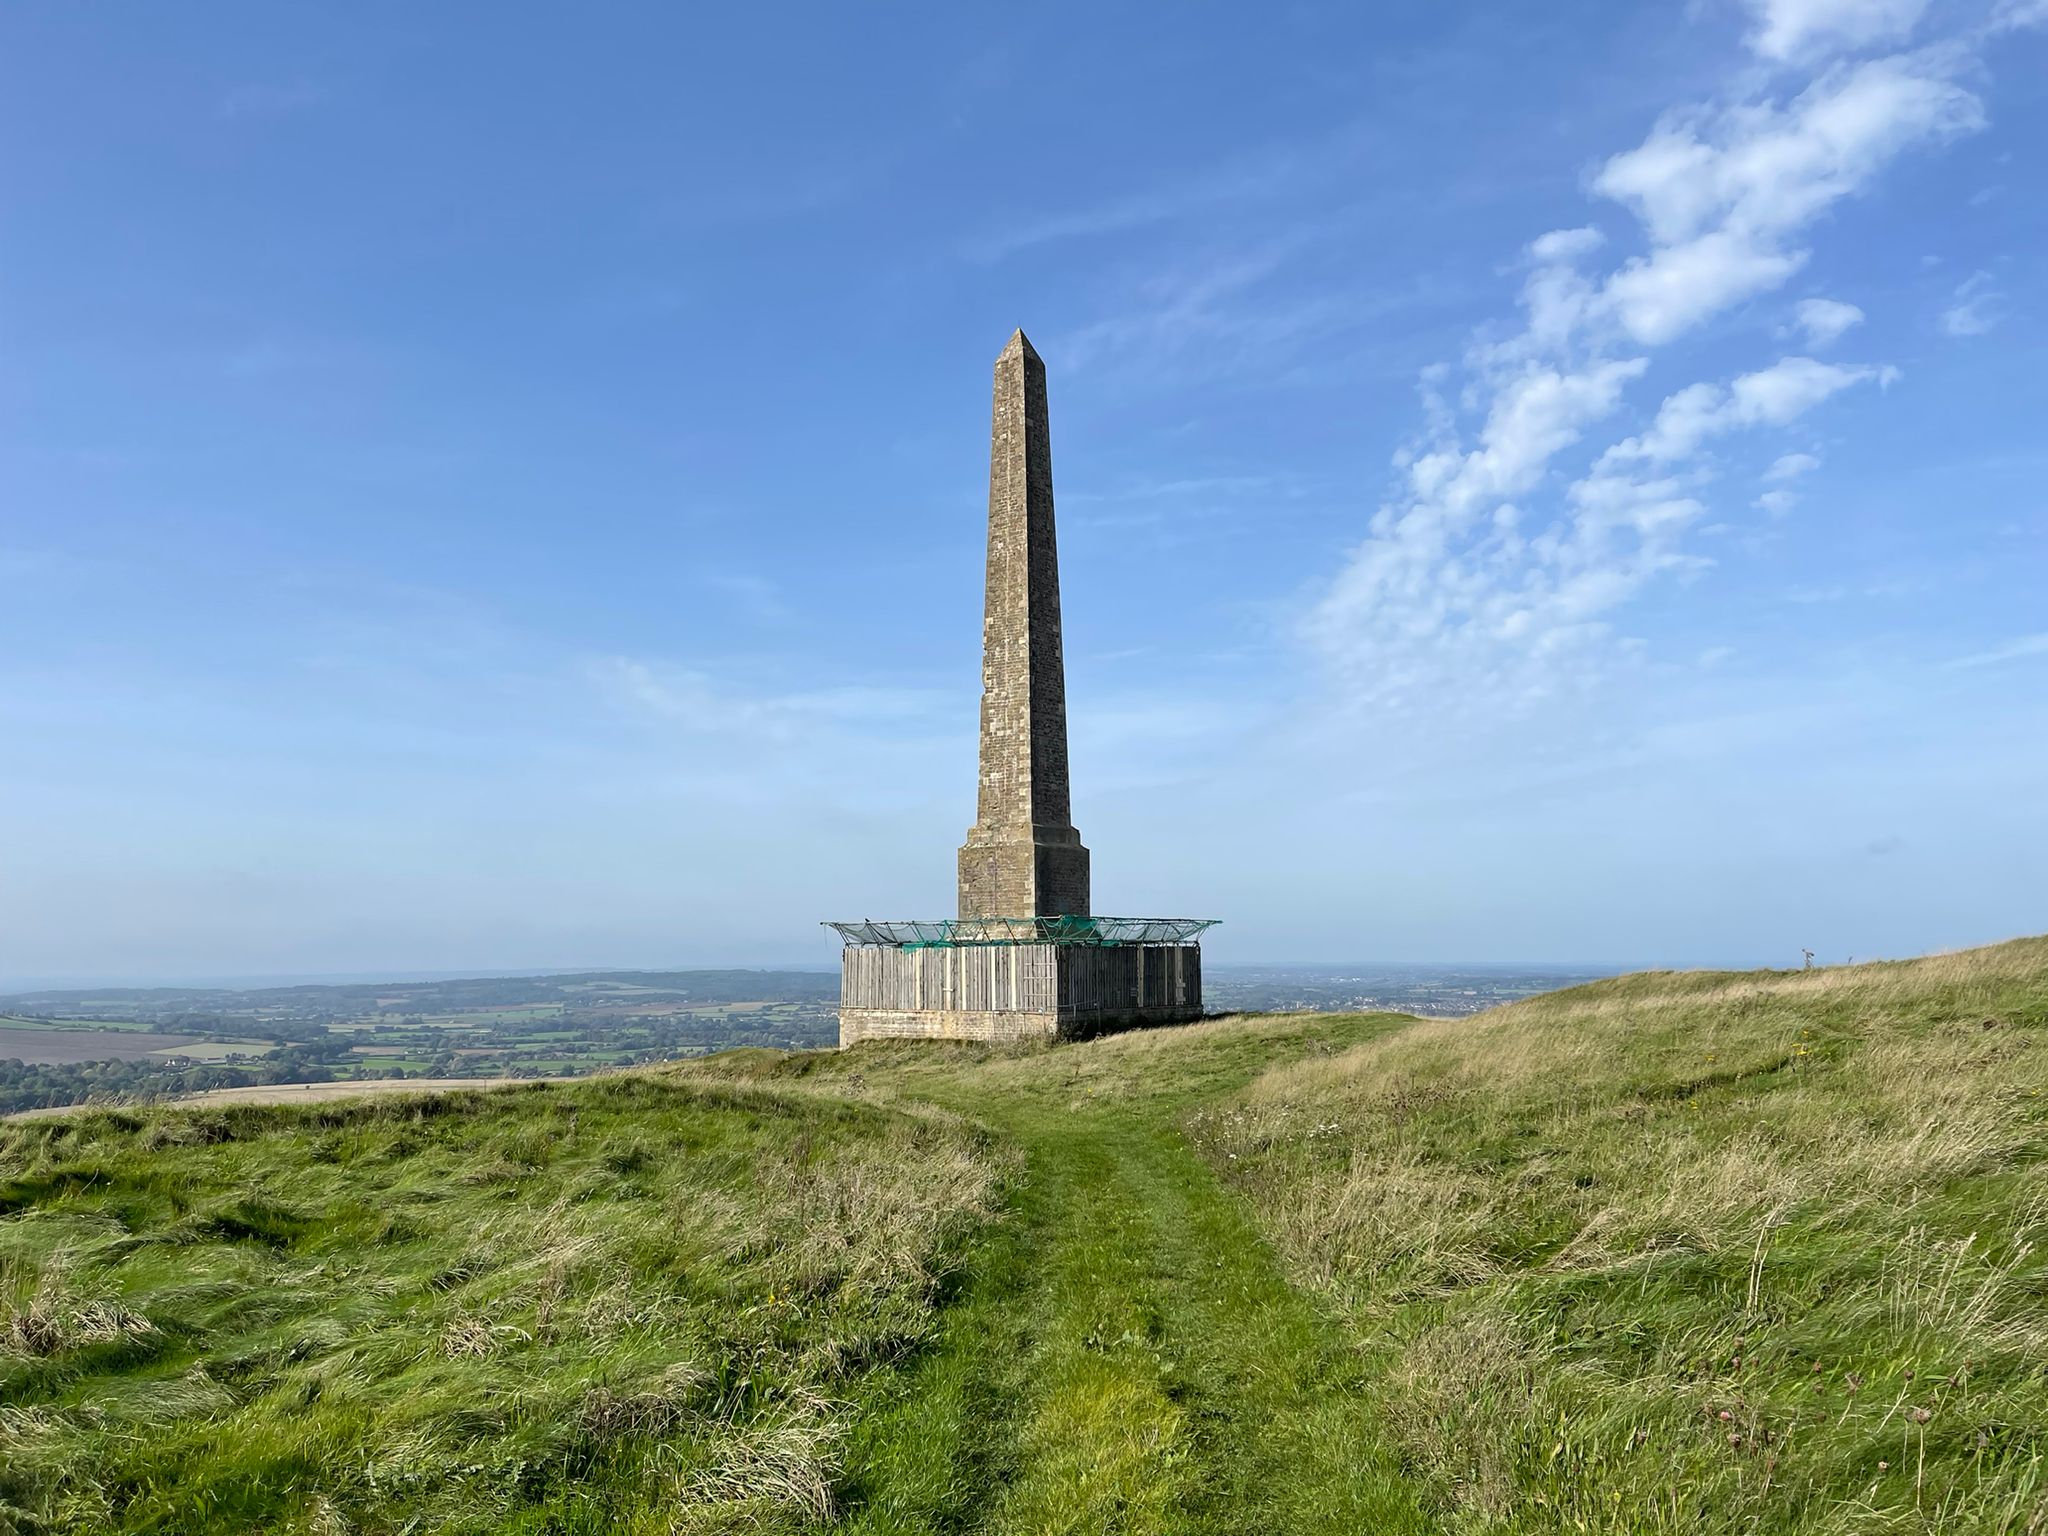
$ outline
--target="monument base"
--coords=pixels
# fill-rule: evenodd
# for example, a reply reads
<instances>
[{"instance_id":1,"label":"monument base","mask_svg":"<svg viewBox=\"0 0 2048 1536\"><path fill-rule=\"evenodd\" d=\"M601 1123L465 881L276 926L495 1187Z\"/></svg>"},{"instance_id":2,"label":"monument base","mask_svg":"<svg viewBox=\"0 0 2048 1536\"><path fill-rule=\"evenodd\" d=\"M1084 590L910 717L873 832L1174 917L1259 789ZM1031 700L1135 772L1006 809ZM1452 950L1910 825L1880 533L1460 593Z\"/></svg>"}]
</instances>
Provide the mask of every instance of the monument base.
<instances>
[{"instance_id":1,"label":"monument base","mask_svg":"<svg viewBox=\"0 0 2048 1536\"><path fill-rule=\"evenodd\" d=\"M847 945L843 953L840 1047L875 1038L929 1038L970 1040L1077 1039L1114 1030L1194 1021L1202 1017L1200 947L1191 943L1075 944L1051 941Z\"/></svg>"}]
</instances>

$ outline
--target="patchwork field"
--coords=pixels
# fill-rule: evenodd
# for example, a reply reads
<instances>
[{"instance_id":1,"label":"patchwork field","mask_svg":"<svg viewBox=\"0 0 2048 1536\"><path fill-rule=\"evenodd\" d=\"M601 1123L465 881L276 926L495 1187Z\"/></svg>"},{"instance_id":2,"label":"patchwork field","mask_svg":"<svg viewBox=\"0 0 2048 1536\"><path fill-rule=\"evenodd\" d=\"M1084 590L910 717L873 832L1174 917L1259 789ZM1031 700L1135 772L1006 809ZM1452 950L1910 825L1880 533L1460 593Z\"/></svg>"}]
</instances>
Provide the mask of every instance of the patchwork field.
<instances>
[{"instance_id":1,"label":"patchwork field","mask_svg":"<svg viewBox=\"0 0 2048 1536\"><path fill-rule=\"evenodd\" d=\"M803 972L701 971L579 974L390 984L25 993L0 1002L0 1113L82 1102L136 1101L270 1082L367 1081L390 1077L565 1077L745 1045L811 1046L836 1039L836 976Z\"/></svg>"},{"instance_id":2,"label":"patchwork field","mask_svg":"<svg viewBox=\"0 0 2048 1536\"><path fill-rule=\"evenodd\" d=\"M69 1064L96 1061L132 1061L156 1059L173 1053L197 1057L205 1049L193 1037L110 1030L13 1026L0 1035L0 1059L16 1059L28 1064ZM256 1055L270 1048L267 1042L238 1044L235 1048Z\"/></svg>"},{"instance_id":3,"label":"patchwork field","mask_svg":"<svg viewBox=\"0 0 2048 1536\"><path fill-rule=\"evenodd\" d=\"M138 1031L148 1027L139 1022L129 1019L104 1019L96 1017L30 1017L0 1012L0 1031L93 1030ZM7 1044L7 1037L0 1033L0 1044Z\"/></svg>"}]
</instances>

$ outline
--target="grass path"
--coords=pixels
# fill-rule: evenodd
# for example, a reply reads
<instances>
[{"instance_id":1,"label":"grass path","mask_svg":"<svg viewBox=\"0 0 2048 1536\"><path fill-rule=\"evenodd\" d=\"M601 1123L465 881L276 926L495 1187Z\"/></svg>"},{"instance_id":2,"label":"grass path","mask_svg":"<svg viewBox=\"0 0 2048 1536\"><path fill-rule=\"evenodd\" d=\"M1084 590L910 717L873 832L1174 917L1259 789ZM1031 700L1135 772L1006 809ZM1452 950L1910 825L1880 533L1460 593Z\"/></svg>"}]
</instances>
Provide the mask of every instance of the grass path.
<instances>
[{"instance_id":1,"label":"grass path","mask_svg":"<svg viewBox=\"0 0 2048 1536\"><path fill-rule=\"evenodd\" d=\"M1010 1220L989 1237L946 1318L941 1342L904 1381L894 1404L864 1417L852 1447L849 1528L863 1531L1368 1533L1425 1530L1367 1394L1359 1354L1314 1301L1291 1287L1242 1207L1179 1135L1183 1111L1242 1079L1233 1069L1181 1086L1151 1074L1152 1093L1093 1104L1070 1075L1071 1056L1019 1060L998 1084L972 1072L921 1084L916 1092L978 1118L1023 1148L1027 1161ZM1388 1028L1388 1021L1347 1021L1354 1038ZM1345 1023L1303 1028L1298 1047Z\"/></svg>"},{"instance_id":2,"label":"grass path","mask_svg":"<svg viewBox=\"0 0 2048 1536\"><path fill-rule=\"evenodd\" d=\"M41 1405L44 1418L0 1421L0 1533L10 1499L100 1498L63 1516L62 1529L307 1529L316 1494L365 1536L411 1529L855 1532L877 1535L1404 1533L1423 1530L1358 1347L1317 1298L1291 1287L1244 1200L1182 1134L1187 1120L1277 1063L1341 1051L1412 1020L1308 1017L1152 1032L1051 1049L915 1046L826 1053L747 1052L571 1085L401 1101L419 1082L321 1085L290 1100L356 1099L309 1116L229 1104L84 1118L74 1129L0 1126L23 1163L0 1224L0 1329L51 1344L0 1350L0 1396ZM156 1418L136 1384L151 1376L183 1383L184 1405ZM133 1317L147 1321L116 1339L86 1334ZM83 1401L111 1420L65 1417Z\"/></svg>"}]
</instances>

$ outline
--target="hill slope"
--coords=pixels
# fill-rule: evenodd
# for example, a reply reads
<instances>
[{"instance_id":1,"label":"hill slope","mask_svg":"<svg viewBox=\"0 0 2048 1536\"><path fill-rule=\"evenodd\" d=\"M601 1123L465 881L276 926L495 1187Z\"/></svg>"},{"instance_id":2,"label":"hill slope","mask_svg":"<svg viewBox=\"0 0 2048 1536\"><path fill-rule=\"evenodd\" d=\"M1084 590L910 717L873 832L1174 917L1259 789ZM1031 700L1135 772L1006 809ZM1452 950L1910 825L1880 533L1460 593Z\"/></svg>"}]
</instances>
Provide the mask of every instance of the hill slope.
<instances>
[{"instance_id":1,"label":"hill slope","mask_svg":"<svg viewBox=\"0 0 2048 1536\"><path fill-rule=\"evenodd\" d=\"M1195 1135L1244 1193L1297 1278L1331 1298L1372 1356L1379 1398L1432 1507L1453 1530L2039 1530L2048 1520L2040 1458L2048 1445L2048 1271L2038 1246L2048 1215L2047 939L1955 955L1805 973L1646 975L1618 978L1499 1009L1460 1025L1422 1024L1343 1055L1271 1072L1229 1105L1202 1114Z\"/></svg>"},{"instance_id":2,"label":"hill slope","mask_svg":"<svg viewBox=\"0 0 2048 1536\"><path fill-rule=\"evenodd\" d=\"M64 1530L859 1530L864 1531L2039 1530L2048 1519L2040 1459L2048 1426L2048 1273L2030 1238L2048 1208L2040 1154L2048 1142L2048 940L1953 957L1819 973L1626 976L1457 1021L1312 1017L1233 1020L1048 1050L873 1046L840 1055L748 1052L581 1085L390 1104L90 1115L0 1130L0 1527Z\"/></svg>"}]
</instances>

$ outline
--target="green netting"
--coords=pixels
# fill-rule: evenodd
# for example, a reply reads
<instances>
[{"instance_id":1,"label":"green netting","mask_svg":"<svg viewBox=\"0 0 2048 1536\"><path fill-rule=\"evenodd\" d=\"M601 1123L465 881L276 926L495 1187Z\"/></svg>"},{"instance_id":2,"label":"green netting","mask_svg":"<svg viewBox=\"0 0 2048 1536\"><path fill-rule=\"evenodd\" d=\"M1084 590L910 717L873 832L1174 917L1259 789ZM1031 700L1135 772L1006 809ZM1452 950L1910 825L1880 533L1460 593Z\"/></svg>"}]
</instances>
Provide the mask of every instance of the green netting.
<instances>
[{"instance_id":1,"label":"green netting","mask_svg":"<svg viewBox=\"0 0 2048 1536\"><path fill-rule=\"evenodd\" d=\"M827 922L849 946L884 946L908 948L1045 943L1100 946L1139 944L1185 944L1195 942L1199 934L1219 920L1180 918L1125 918L1071 915L1012 918L991 917L935 920Z\"/></svg>"}]
</instances>

